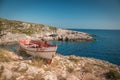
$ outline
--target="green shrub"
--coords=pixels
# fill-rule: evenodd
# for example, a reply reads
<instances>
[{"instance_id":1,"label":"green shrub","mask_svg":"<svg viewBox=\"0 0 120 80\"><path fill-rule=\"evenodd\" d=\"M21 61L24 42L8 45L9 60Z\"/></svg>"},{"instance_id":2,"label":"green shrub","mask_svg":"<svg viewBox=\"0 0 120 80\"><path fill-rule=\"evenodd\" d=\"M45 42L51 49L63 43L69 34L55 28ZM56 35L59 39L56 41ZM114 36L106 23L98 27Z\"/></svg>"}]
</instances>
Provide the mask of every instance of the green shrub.
<instances>
[{"instance_id":1,"label":"green shrub","mask_svg":"<svg viewBox=\"0 0 120 80\"><path fill-rule=\"evenodd\" d=\"M39 24L39 27L42 28L45 26L43 24Z\"/></svg>"},{"instance_id":2,"label":"green shrub","mask_svg":"<svg viewBox=\"0 0 120 80\"><path fill-rule=\"evenodd\" d=\"M114 70L110 70L109 72L105 74L106 78L113 80L119 80L120 78L120 73L119 72Z\"/></svg>"},{"instance_id":3,"label":"green shrub","mask_svg":"<svg viewBox=\"0 0 120 80\"><path fill-rule=\"evenodd\" d=\"M73 62L79 62L81 60L74 57L75 56L70 56L68 60L72 61Z\"/></svg>"},{"instance_id":4,"label":"green shrub","mask_svg":"<svg viewBox=\"0 0 120 80\"><path fill-rule=\"evenodd\" d=\"M49 26L49 29L54 31L58 29L57 28L52 26Z\"/></svg>"}]
</instances>

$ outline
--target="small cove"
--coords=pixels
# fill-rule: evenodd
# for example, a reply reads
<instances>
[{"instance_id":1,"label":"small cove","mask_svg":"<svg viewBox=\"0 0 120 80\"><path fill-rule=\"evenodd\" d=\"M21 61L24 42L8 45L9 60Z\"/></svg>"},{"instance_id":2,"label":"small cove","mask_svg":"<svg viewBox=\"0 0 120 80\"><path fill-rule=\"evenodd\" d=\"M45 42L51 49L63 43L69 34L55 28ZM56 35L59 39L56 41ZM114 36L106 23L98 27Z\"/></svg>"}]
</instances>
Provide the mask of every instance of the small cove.
<instances>
[{"instance_id":1,"label":"small cove","mask_svg":"<svg viewBox=\"0 0 120 80\"><path fill-rule=\"evenodd\" d=\"M93 37L97 40L96 41L90 42L69 42L53 41L50 43L54 44L58 44L57 54L58 53L59 53L63 55L73 55L85 57L89 57L103 60L110 62L114 64L120 65L120 46L119 42L120 40L119 33L120 35L120 30L98 30L84 29L86 30L82 29L73 29L71 30L86 32L91 34L95 34L96 36ZM19 47L19 45L17 44L11 44L13 45L1 46L1 47L6 49L11 50L15 52L16 52L16 51Z\"/></svg>"}]
</instances>

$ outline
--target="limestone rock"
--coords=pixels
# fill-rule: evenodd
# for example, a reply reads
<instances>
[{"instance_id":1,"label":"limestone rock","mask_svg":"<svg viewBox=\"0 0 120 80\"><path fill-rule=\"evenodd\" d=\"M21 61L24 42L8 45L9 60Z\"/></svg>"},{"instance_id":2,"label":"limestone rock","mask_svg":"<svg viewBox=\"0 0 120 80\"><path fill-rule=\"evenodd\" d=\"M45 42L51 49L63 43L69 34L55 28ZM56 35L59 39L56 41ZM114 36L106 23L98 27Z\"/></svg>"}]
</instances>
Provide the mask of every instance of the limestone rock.
<instances>
[{"instance_id":1,"label":"limestone rock","mask_svg":"<svg viewBox=\"0 0 120 80\"><path fill-rule=\"evenodd\" d=\"M31 75L32 76L28 75L26 76L20 76L17 78L15 79L18 80L33 80L35 78Z\"/></svg>"},{"instance_id":2,"label":"limestone rock","mask_svg":"<svg viewBox=\"0 0 120 80\"><path fill-rule=\"evenodd\" d=\"M20 63L18 69L18 71L23 72L27 71L28 67L28 65L24 63Z\"/></svg>"},{"instance_id":3,"label":"limestone rock","mask_svg":"<svg viewBox=\"0 0 120 80\"><path fill-rule=\"evenodd\" d=\"M35 75L41 73L41 74L45 72L42 68L40 68L34 67L29 65L28 68L29 69L25 72L28 74L32 74Z\"/></svg>"},{"instance_id":4,"label":"limestone rock","mask_svg":"<svg viewBox=\"0 0 120 80\"><path fill-rule=\"evenodd\" d=\"M43 79L48 80L57 80L57 77L55 73L48 71L44 73L42 77Z\"/></svg>"},{"instance_id":5,"label":"limestone rock","mask_svg":"<svg viewBox=\"0 0 120 80\"><path fill-rule=\"evenodd\" d=\"M79 78L75 77L77 76L71 75L67 77L67 80L79 80Z\"/></svg>"},{"instance_id":6,"label":"limestone rock","mask_svg":"<svg viewBox=\"0 0 120 80\"><path fill-rule=\"evenodd\" d=\"M67 77L67 73L64 69L64 71L62 71L61 75L63 78Z\"/></svg>"},{"instance_id":7,"label":"limestone rock","mask_svg":"<svg viewBox=\"0 0 120 80\"><path fill-rule=\"evenodd\" d=\"M19 60L7 62L0 62L0 80L2 79L3 80L93 80L91 79L100 80L109 80L111 79L106 79L108 78L104 75L112 70L116 71L115 72L115 76L116 74L119 75L120 73L120 66L115 65L108 62L91 58L80 57L72 56L63 56L59 54L56 54L53 59L52 63L49 65L42 63L42 66L33 65L31 59L27 60ZM12 53L8 52L9 55L13 55L14 56ZM116 80L119 80L119 78L118 76Z\"/></svg>"},{"instance_id":8,"label":"limestone rock","mask_svg":"<svg viewBox=\"0 0 120 80\"><path fill-rule=\"evenodd\" d=\"M9 69L5 69L3 73L1 75L2 78L5 79L9 80L10 79L14 76L13 75L12 71L8 70Z\"/></svg>"}]
</instances>

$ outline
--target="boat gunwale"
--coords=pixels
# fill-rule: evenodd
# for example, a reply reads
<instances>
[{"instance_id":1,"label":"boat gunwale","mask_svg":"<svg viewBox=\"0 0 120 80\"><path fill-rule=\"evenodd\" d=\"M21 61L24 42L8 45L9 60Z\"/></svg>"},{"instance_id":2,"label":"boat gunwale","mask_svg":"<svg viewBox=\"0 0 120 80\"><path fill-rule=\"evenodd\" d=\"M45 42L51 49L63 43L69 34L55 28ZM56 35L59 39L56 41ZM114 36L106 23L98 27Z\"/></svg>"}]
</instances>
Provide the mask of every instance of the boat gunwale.
<instances>
[{"instance_id":1,"label":"boat gunwale","mask_svg":"<svg viewBox=\"0 0 120 80\"><path fill-rule=\"evenodd\" d=\"M34 47L33 48L37 50L30 50L31 47L32 49L32 47L26 46L25 45L25 44L19 41L19 44L21 48L27 51L34 52L56 52L57 48L57 45L53 45L48 47ZM47 51L45 50L39 50L42 49L49 48L53 48L54 46L55 50L50 50L52 51L48 50ZM37 45L36 43L35 45ZM26 39L26 41L27 41L27 40Z\"/></svg>"}]
</instances>

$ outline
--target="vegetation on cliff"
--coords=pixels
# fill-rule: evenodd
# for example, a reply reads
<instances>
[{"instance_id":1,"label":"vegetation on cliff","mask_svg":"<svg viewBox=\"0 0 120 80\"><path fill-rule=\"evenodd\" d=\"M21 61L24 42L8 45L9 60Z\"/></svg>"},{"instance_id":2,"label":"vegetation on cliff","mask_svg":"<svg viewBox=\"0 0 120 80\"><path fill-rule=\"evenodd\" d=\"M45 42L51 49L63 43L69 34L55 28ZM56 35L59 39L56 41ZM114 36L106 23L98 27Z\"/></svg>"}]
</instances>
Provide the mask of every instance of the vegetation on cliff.
<instances>
[{"instance_id":1,"label":"vegetation on cliff","mask_svg":"<svg viewBox=\"0 0 120 80\"><path fill-rule=\"evenodd\" d=\"M62 29L51 26L47 26L42 24L38 24L26 22L21 21L9 20L0 18L0 44L3 43L8 42L12 42L17 41L21 39L25 39L29 37L29 38L34 39L50 40L68 41L92 41L94 40L92 36L89 34L82 32L77 32L75 31Z\"/></svg>"},{"instance_id":2,"label":"vegetation on cliff","mask_svg":"<svg viewBox=\"0 0 120 80\"><path fill-rule=\"evenodd\" d=\"M6 19L0 18L0 31L3 31L15 33L23 33L29 35L33 34L34 33L40 33L42 31L46 31L44 30L51 31L55 31L58 29L56 27L50 26L46 26L42 24L38 24L26 22L12 20L8 20Z\"/></svg>"}]
</instances>

